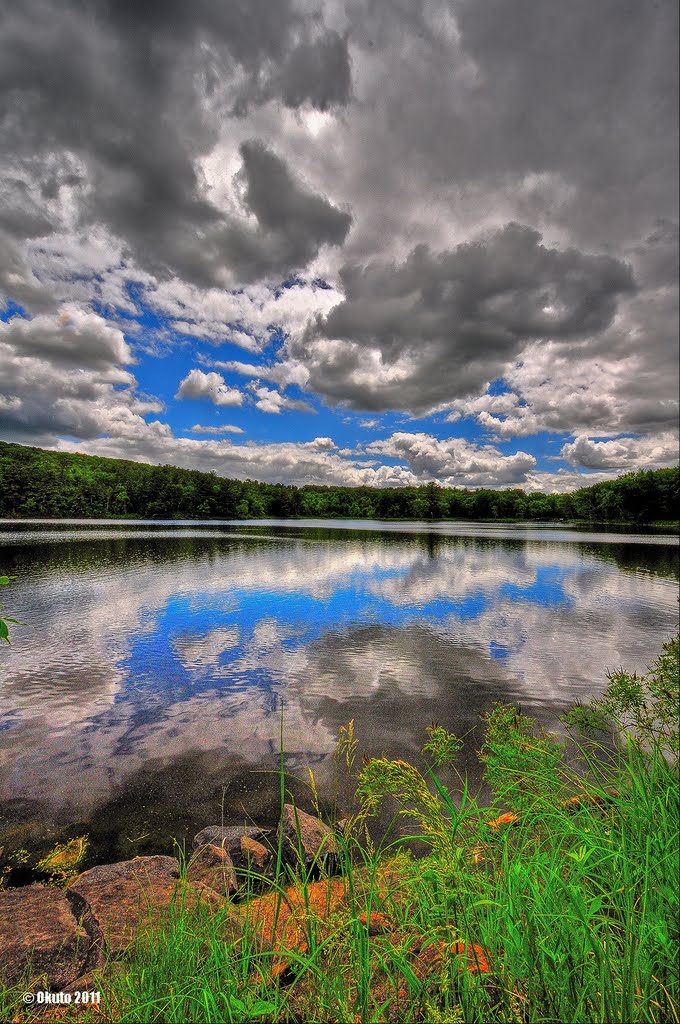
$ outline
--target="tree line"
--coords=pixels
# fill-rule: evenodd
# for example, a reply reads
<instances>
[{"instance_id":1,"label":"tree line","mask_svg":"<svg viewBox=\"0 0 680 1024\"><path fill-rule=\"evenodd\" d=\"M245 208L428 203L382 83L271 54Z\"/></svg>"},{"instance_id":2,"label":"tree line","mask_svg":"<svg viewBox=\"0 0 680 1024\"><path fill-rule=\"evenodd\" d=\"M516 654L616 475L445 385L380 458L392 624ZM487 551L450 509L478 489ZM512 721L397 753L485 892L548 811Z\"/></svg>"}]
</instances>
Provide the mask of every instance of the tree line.
<instances>
[{"instance_id":1,"label":"tree line","mask_svg":"<svg viewBox=\"0 0 680 1024\"><path fill-rule=\"evenodd\" d=\"M678 468L631 473L565 494L526 493L519 488L501 490L485 489L444 488L432 482L418 487L391 488L272 484L224 478L205 472L86 455L62 453L0 441L0 515L4 517L183 519L244 519L309 517L370 519L577 520L642 524L660 520L676 520L680 501Z\"/></svg>"}]
</instances>

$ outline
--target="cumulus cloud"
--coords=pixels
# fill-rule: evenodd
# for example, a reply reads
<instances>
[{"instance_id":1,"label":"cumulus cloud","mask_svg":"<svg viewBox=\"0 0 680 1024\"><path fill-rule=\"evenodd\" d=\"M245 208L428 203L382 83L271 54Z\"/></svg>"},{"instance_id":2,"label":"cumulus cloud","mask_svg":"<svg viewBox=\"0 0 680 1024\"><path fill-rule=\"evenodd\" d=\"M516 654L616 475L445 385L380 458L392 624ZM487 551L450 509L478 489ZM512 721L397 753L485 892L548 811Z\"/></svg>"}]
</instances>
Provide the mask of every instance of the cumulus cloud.
<instances>
[{"instance_id":1,"label":"cumulus cloud","mask_svg":"<svg viewBox=\"0 0 680 1024\"><path fill-rule=\"evenodd\" d=\"M175 398L205 399L217 406L239 406L243 404L244 398L243 393L237 389L229 387L221 375L213 371L206 373L197 368L193 368L180 383Z\"/></svg>"},{"instance_id":2,"label":"cumulus cloud","mask_svg":"<svg viewBox=\"0 0 680 1024\"><path fill-rule=\"evenodd\" d=\"M95 370L106 370L117 364L128 364L134 362L131 351L120 330L110 325L100 316L72 307L63 307L56 317L47 314L36 316L31 321L15 315L8 323L0 323L0 342L19 351L24 355L46 360L57 366Z\"/></svg>"},{"instance_id":3,"label":"cumulus cloud","mask_svg":"<svg viewBox=\"0 0 680 1024\"><path fill-rule=\"evenodd\" d=\"M606 329L614 317L618 297L635 289L630 267L614 258L543 246L539 232L513 222L491 235L438 254L423 246L416 247L401 264L374 262L364 266L347 264L340 273L345 299L286 345L285 357L308 371L307 387L333 401L342 401L355 408L379 411L398 408L422 413L477 389L535 338L585 339Z\"/></svg>"},{"instance_id":4,"label":"cumulus cloud","mask_svg":"<svg viewBox=\"0 0 680 1024\"><path fill-rule=\"evenodd\" d=\"M499 394L487 392L474 398L455 400L447 405L449 422L455 422L465 416L475 418L481 426L501 437L526 437L540 432L617 434L627 430L653 433L677 429L678 406L677 389L677 366L670 360L658 362L648 349L593 353L549 342L527 346L519 360L504 369L504 380L508 390Z\"/></svg>"},{"instance_id":5,"label":"cumulus cloud","mask_svg":"<svg viewBox=\"0 0 680 1024\"><path fill-rule=\"evenodd\" d=\"M582 435L578 435L573 442L565 444L562 448L560 454L570 465L600 470L658 468L677 464L679 454L677 437L667 434L652 438L623 437L606 440L599 440Z\"/></svg>"},{"instance_id":6,"label":"cumulus cloud","mask_svg":"<svg viewBox=\"0 0 680 1024\"><path fill-rule=\"evenodd\" d=\"M243 429L235 425L231 425L227 424L215 426L206 426L198 424L194 424L189 428L190 432L194 433L214 435L229 434L235 434L237 435L245 433Z\"/></svg>"},{"instance_id":7,"label":"cumulus cloud","mask_svg":"<svg viewBox=\"0 0 680 1024\"><path fill-rule=\"evenodd\" d=\"M253 381L248 387L254 398L255 407L264 413L278 414L283 410L292 410L312 413L316 412L307 402L290 398L275 390L267 388Z\"/></svg>"},{"instance_id":8,"label":"cumulus cloud","mask_svg":"<svg viewBox=\"0 0 680 1024\"><path fill-rule=\"evenodd\" d=\"M349 457L341 452L330 438L322 437L306 442L235 443L227 439L209 440L175 437L170 429L157 421L147 423L142 420L136 423L136 430L125 435L115 433L86 442L57 441L58 450L76 451L116 458L125 458L157 464L171 464L183 467L215 472L221 476L275 483L283 481L298 485L310 483L355 486L391 486L412 485L418 482L416 476L403 466L377 466L373 463L366 464L360 456Z\"/></svg>"},{"instance_id":9,"label":"cumulus cloud","mask_svg":"<svg viewBox=\"0 0 680 1024\"><path fill-rule=\"evenodd\" d=\"M522 484L536 464L536 460L532 455L519 451L513 455L505 456L495 446L472 444L460 438L438 439L424 433L396 432L386 439L372 442L366 445L366 452L403 460L419 482L435 480L447 486L500 486Z\"/></svg>"},{"instance_id":10,"label":"cumulus cloud","mask_svg":"<svg viewBox=\"0 0 680 1024\"><path fill-rule=\"evenodd\" d=\"M132 355L122 333L97 314L69 308L58 314L42 314L29 321L17 316L0 325L0 362L2 366L1 390L4 397L0 407L0 428L7 440L52 444L60 434L88 439L111 433L122 439L147 426L143 417L149 412L160 412L163 407L157 400L138 394L134 375L122 365L132 363Z\"/></svg>"}]
</instances>

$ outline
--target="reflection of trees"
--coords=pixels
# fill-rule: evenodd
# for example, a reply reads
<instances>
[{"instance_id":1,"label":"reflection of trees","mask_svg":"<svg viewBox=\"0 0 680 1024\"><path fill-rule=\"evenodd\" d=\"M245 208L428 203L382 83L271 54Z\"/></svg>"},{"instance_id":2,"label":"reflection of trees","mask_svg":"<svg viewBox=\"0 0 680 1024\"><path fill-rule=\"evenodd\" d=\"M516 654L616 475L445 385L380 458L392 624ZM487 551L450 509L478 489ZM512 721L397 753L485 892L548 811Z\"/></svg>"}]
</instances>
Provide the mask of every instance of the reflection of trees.
<instances>
[{"instance_id":1,"label":"reflection of trees","mask_svg":"<svg viewBox=\"0 0 680 1024\"><path fill-rule=\"evenodd\" d=\"M247 555L255 550L263 551L272 537L287 541L322 542L365 550L372 545L390 549L402 548L408 561L409 551L420 550L433 562L442 552L472 553L494 549L500 554L515 555L529 547L545 549L546 543L521 537L452 536L430 530L413 531L334 528L330 526L285 526L241 525L232 528L203 525L188 528L193 534L200 529L200 535L187 535L187 528L180 526L162 526L150 533L148 524L138 526L127 524L120 527L120 536L99 536L102 527L69 527L58 540L40 540L41 530L31 526L32 539L5 546L3 553L3 571L24 578L39 566L40 576L58 573L69 575L116 567L166 566L197 560L212 560L230 555ZM577 560L586 555L599 561L615 565L625 572L643 572L668 578L677 578L679 570L678 548L673 545L621 543L573 543L560 541L559 548ZM23 532L19 522L11 529ZM45 529L55 531L55 523ZM107 525L104 529L109 532L113 527ZM82 537L91 531L91 538Z\"/></svg>"},{"instance_id":2,"label":"reflection of trees","mask_svg":"<svg viewBox=\"0 0 680 1024\"><path fill-rule=\"evenodd\" d=\"M620 570L627 573L644 573L671 579L677 578L679 573L679 556L680 550L676 547L666 545L620 544L610 542L606 544L585 544L581 546L584 553L600 561L615 565Z\"/></svg>"},{"instance_id":3,"label":"reflection of trees","mask_svg":"<svg viewBox=\"0 0 680 1024\"><path fill-rule=\"evenodd\" d=\"M52 748L49 734L31 733L21 755L29 778L36 752L45 766L74 764L72 821L78 818L78 764L96 774L162 753L169 765L149 764L110 796L79 830L95 829L98 850L108 857L162 849L161 843L220 820L223 790L226 818L241 820L244 812L266 823L276 813L277 779L255 773L242 762L258 736L257 763L264 766L263 726L268 712L273 736L278 736L277 709L258 680L276 681L287 701L286 718L299 740L296 768L317 758L320 796L331 797L330 754L337 728L353 717L365 752L417 760L424 727L434 718L453 731L469 733L460 763L475 777L480 715L496 700L530 704L527 711L552 728L558 701L598 676L597 657L583 648L578 628L539 606L534 619L521 607L506 634L512 642L516 625L534 630L533 660L490 658L487 641L505 642L502 622L475 617L469 628L480 643L465 640L460 623L435 631L427 600L443 599L451 608L473 590L492 589L510 578L528 591L537 566L586 564L586 581L616 579L606 564L626 572L676 578L678 550L664 545L552 542L510 538L444 535L431 528L416 532L268 526L201 527L201 536L160 526L156 535L140 524L86 539L82 535L7 545L5 565L49 605L50 635L67 647L74 633L62 625L69 616L60 583L89 572L93 583L113 575L120 581L109 593L91 590L89 579L78 591L78 627L86 638L71 646L83 651L80 690L70 654L57 692L54 674L56 645L46 646L41 676L34 656L26 664L26 678L39 683L41 707L66 707L68 695L80 710L95 678L111 678L110 636L127 637L138 623L139 606L153 612L177 592L200 599L241 587L254 595L249 609L255 622L263 618L264 599L271 590L276 601L267 613L322 624L314 640L289 649L281 642L242 652L241 674L249 686L237 693L233 673L228 681L235 714L221 718L226 692L215 676L172 679L153 646L153 657L140 658L141 675L135 677L127 662L121 670L136 688L138 677L153 681L147 690L135 689L136 707L120 684L106 705L75 719L64 748ZM351 590L360 575L362 584L375 576L378 596L397 605L426 607L419 621L403 626L356 626L361 599ZM598 601L600 621L616 633L608 649L615 652L631 621L605 601ZM543 623L565 629L566 644L555 643L557 669L551 692ZM223 722L223 749L198 754L194 751L209 722ZM346 589L354 618L332 617L323 602L339 587ZM303 602L296 612L287 597L297 590L316 601L316 612ZM195 635L204 633L206 622L223 627L221 605L212 620L197 615ZM111 599L115 617L86 616ZM594 611L584 585L579 610L583 619ZM214 700L186 704L214 688ZM99 666L92 638L102 641ZM39 575L56 587L33 585ZM276 767L276 738L268 765ZM12 711L20 691L14 680Z\"/></svg>"},{"instance_id":4,"label":"reflection of trees","mask_svg":"<svg viewBox=\"0 0 680 1024\"><path fill-rule=\"evenodd\" d=\"M211 537L208 532L198 536L184 536L178 526L171 537L154 536L140 537L131 536L97 537L93 534L91 539L71 538L65 530L63 540L52 542L38 540L6 546L3 553L3 566L24 579L28 571L39 565L40 576L56 574L75 575L98 569L107 569L119 566L127 568L138 566L170 566L177 563L220 557L228 553L245 553L257 546L257 538Z\"/></svg>"}]
</instances>

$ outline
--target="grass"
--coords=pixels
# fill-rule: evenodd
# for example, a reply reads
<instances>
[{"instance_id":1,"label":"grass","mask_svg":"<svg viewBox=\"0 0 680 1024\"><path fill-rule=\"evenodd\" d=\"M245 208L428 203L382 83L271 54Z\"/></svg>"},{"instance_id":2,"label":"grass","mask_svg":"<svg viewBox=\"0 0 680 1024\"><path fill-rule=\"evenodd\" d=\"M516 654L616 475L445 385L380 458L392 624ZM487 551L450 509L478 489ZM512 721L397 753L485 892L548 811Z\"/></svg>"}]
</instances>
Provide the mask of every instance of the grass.
<instances>
[{"instance_id":1,"label":"grass","mask_svg":"<svg viewBox=\"0 0 680 1024\"><path fill-rule=\"evenodd\" d=\"M319 864L294 876L277 850L277 880L264 898L254 891L237 905L245 926L242 939L233 940L231 903L216 913L175 903L162 927L139 936L123 959L88 986L103 991L99 1008L59 1008L59 1019L135 1022L369 1022L527 1022L661 1023L678 1021L678 639L667 645L647 677L614 674L604 699L570 714L567 723L582 730L574 744L563 746L514 709L499 705L486 718L486 738L480 754L493 797L490 806L481 806L461 778L459 792L450 792L438 781L437 766L455 760L459 743L438 726L430 727L425 747L431 766L424 776L406 762L378 759L362 764L357 773L357 812L338 844L341 875L319 880ZM368 836L367 819L385 799L414 824L413 834L429 843L429 855L416 860L402 842L375 850ZM18 1001L22 986L0 997L0 1019L26 1019ZM338 758L354 773L357 745L350 725L341 735Z\"/></svg>"}]
</instances>

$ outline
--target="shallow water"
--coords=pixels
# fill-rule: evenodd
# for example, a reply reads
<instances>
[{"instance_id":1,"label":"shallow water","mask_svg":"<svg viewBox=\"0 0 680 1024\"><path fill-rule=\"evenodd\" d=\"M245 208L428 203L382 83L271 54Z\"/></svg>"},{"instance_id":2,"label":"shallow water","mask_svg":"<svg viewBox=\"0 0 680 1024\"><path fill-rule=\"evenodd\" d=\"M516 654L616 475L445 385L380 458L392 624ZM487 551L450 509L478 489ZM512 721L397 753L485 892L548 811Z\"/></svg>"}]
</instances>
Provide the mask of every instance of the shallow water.
<instances>
[{"instance_id":1,"label":"shallow water","mask_svg":"<svg viewBox=\"0 0 680 1024\"><path fill-rule=\"evenodd\" d=\"M602 692L608 669L644 670L677 628L678 539L656 535L606 534L545 525L306 522L260 523L0 522L0 571L19 577L3 594L7 612L28 625L12 628L12 648L0 652L0 831L27 842L87 829L106 857L162 847L207 823L249 816L272 821L278 805L277 755L282 740L291 785L303 800L307 767L312 767L322 799L347 803L349 787L332 758L339 727L354 718L361 752L417 759L425 725L434 720L468 737L461 764L475 776L480 715L498 701L513 702L551 728L564 707Z\"/></svg>"}]
</instances>

